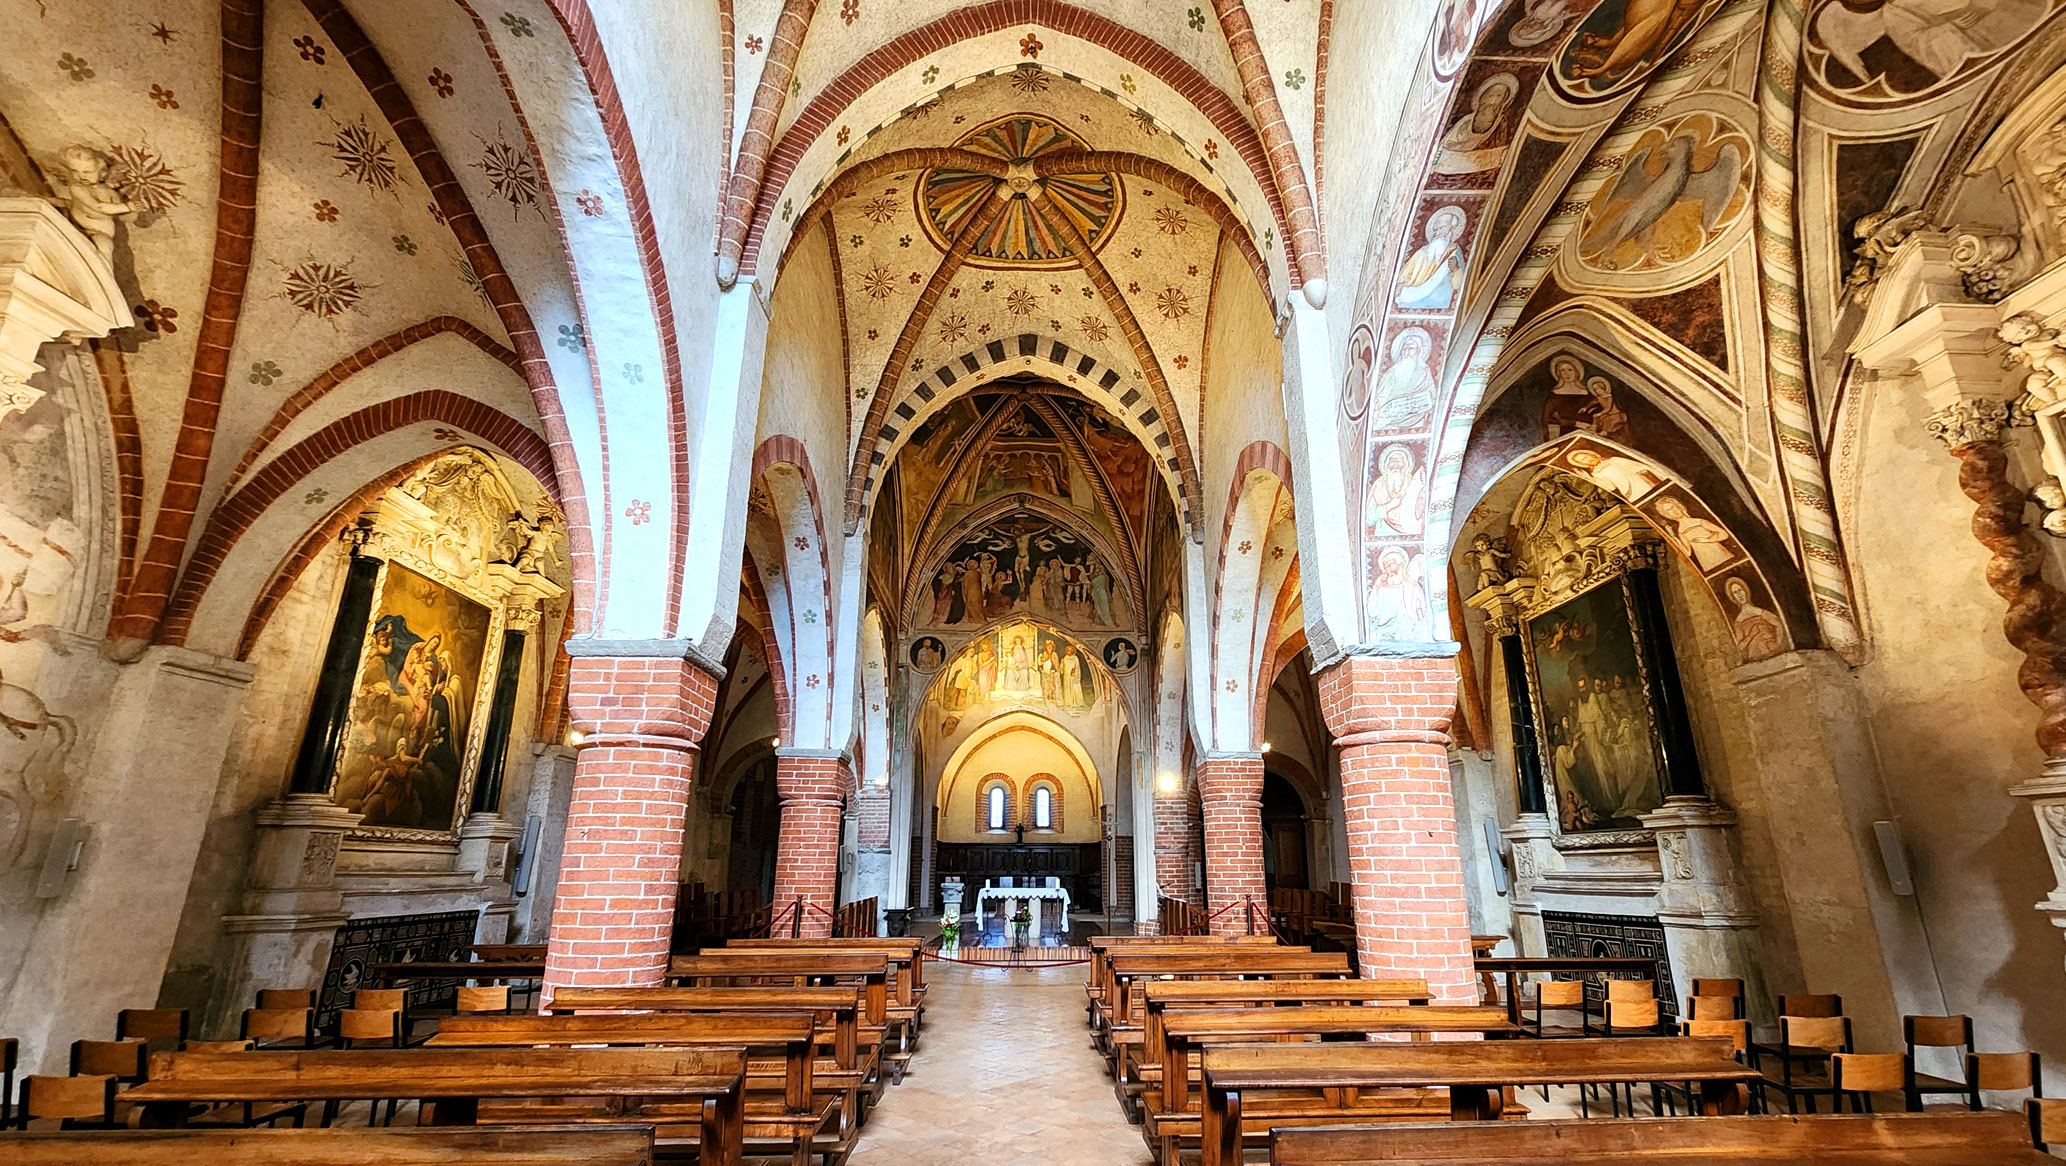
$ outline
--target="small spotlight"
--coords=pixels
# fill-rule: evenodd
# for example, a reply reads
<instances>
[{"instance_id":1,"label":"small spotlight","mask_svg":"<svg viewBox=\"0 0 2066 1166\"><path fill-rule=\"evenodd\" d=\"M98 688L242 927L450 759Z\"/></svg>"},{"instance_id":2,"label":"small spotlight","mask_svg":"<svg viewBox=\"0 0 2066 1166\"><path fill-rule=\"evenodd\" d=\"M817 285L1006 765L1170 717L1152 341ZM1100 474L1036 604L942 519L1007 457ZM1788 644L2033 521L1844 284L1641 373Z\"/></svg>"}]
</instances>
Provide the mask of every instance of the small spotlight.
<instances>
[{"instance_id":1,"label":"small spotlight","mask_svg":"<svg viewBox=\"0 0 2066 1166\"><path fill-rule=\"evenodd\" d=\"M778 735L771 738L769 743L771 748L779 748L781 745L781 739Z\"/></svg>"},{"instance_id":2,"label":"small spotlight","mask_svg":"<svg viewBox=\"0 0 2066 1166\"><path fill-rule=\"evenodd\" d=\"M569 731L567 738L567 743L571 746L578 746L584 743L586 739L586 734L577 728Z\"/></svg>"},{"instance_id":3,"label":"small spotlight","mask_svg":"<svg viewBox=\"0 0 2066 1166\"><path fill-rule=\"evenodd\" d=\"M1179 776L1173 773L1163 773L1157 777L1157 787L1160 792L1167 793L1177 793L1181 788L1181 782Z\"/></svg>"},{"instance_id":4,"label":"small spotlight","mask_svg":"<svg viewBox=\"0 0 2066 1166\"><path fill-rule=\"evenodd\" d=\"M1270 742L1266 740L1260 744L1260 752L1267 754L1272 751L1272 746Z\"/></svg>"}]
</instances>

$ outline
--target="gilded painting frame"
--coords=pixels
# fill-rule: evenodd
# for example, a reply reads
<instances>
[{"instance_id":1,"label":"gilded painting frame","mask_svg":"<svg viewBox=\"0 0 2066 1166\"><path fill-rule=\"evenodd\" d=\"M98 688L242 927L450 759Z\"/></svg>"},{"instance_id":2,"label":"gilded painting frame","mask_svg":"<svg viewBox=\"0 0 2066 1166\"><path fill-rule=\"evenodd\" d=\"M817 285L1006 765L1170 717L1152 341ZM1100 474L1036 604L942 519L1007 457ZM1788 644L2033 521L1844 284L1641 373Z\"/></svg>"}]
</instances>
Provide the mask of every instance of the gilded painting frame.
<instances>
[{"instance_id":1,"label":"gilded painting frame","mask_svg":"<svg viewBox=\"0 0 2066 1166\"><path fill-rule=\"evenodd\" d=\"M378 780L382 789L399 779L407 783L406 794L433 772L454 764L448 804L442 775L426 785L433 798L415 802L426 813L389 815L379 808L347 833L347 839L456 846L467 811L486 734L507 615L504 603L462 582L456 575L413 555L386 554L374 586L374 600L355 665L352 704L334 762L330 796L345 808L367 813L369 786ZM450 627L433 620L418 628L406 623L411 614L452 601L465 619ZM398 675L414 658L437 688L419 703L415 692L427 686ZM442 661L432 666L411 648L437 649ZM417 763L397 767L393 761L415 746ZM441 742L433 724L440 719L451 728ZM371 709L376 692L389 698L385 708ZM399 598L404 588L418 593L414 605ZM375 776L369 770L384 759L389 772ZM444 766L430 763L440 753L450 759ZM445 648L445 635L461 642ZM450 671L450 679L437 676L438 668Z\"/></svg>"},{"instance_id":2,"label":"gilded painting frame","mask_svg":"<svg viewBox=\"0 0 2066 1166\"><path fill-rule=\"evenodd\" d=\"M1664 776L1670 769L1654 691L1649 652L1626 571L1617 571L1551 604L1523 613L1519 625L1543 786L1556 848L1563 849L1635 848L1654 845L1654 833L1641 825L1640 815L1660 808L1665 798ZM1590 651L1544 661L1544 638L1553 641L1586 618L1594 621L1586 634L1598 641ZM1582 723L1603 724L1611 717L1621 721L1641 720L1611 737ZM1605 699L1587 696L1588 681L1612 684ZM1606 667L1594 668L1590 659L1607 650ZM1551 700L1574 711L1552 716ZM1586 699L1586 712L1577 710L1578 699ZM1602 772L1604 759L1616 772Z\"/></svg>"}]
</instances>

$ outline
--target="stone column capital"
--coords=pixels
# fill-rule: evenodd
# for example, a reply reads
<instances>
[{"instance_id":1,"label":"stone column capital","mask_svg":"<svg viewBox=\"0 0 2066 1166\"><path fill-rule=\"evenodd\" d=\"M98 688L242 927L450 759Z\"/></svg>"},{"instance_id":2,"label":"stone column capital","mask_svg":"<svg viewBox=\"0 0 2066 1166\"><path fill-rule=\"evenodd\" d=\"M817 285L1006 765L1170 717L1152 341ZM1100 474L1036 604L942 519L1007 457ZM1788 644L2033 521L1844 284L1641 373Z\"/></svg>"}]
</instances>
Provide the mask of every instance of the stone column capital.
<instances>
[{"instance_id":1,"label":"stone column capital","mask_svg":"<svg viewBox=\"0 0 2066 1166\"><path fill-rule=\"evenodd\" d=\"M2029 423L2029 415L2021 413L2007 398L1960 396L1949 401L1932 412L1924 422L1925 431L1942 442L1950 450L1954 451L1981 443L1994 443L2002 440L2007 430L2016 425Z\"/></svg>"}]
</instances>

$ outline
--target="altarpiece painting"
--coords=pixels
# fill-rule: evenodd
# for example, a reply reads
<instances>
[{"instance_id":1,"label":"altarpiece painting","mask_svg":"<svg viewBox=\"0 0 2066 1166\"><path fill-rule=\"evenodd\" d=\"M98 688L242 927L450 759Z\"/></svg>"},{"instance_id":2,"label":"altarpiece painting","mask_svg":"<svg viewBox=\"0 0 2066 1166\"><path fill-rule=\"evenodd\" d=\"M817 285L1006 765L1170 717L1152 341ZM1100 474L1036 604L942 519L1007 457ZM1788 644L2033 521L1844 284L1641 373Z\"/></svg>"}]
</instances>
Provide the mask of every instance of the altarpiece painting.
<instances>
[{"instance_id":1,"label":"altarpiece painting","mask_svg":"<svg viewBox=\"0 0 2066 1166\"><path fill-rule=\"evenodd\" d=\"M1564 834L1642 828L1640 816L1661 807L1664 797L1658 755L1658 734L1626 579L1618 576L1526 621L1525 637L1545 762L1555 799L1558 824Z\"/></svg>"},{"instance_id":2,"label":"altarpiece painting","mask_svg":"<svg viewBox=\"0 0 2066 1166\"><path fill-rule=\"evenodd\" d=\"M356 683L349 727L339 759L333 797L341 805L364 815L359 828L447 831L453 829L466 773L465 766L493 613L490 609L417 572L390 561L385 567Z\"/></svg>"}]
</instances>

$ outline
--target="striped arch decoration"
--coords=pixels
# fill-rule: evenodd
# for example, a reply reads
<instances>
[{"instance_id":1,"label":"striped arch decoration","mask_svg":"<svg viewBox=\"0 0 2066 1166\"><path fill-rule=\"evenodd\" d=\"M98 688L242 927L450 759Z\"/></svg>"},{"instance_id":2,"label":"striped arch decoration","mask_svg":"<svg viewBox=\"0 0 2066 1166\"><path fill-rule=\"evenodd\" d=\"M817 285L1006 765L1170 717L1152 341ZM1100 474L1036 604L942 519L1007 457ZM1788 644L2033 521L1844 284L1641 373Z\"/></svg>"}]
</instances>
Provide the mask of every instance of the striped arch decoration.
<instances>
[{"instance_id":1,"label":"striped arch decoration","mask_svg":"<svg viewBox=\"0 0 2066 1166\"><path fill-rule=\"evenodd\" d=\"M1180 470L1168 424L1148 396L1146 387L1092 357L1076 351L1062 341L1028 333L991 340L943 364L895 395L885 423L872 433L862 433L855 463L866 465L862 515L865 519L885 468L897 453L899 440L924 417L964 393L990 380L1044 364L1052 367L1057 380L1109 405L1112 412L1146 443L1169 482L1186 528L1193 526L1193 516L1178 484Z\"/></svg>"}]
</instances>

